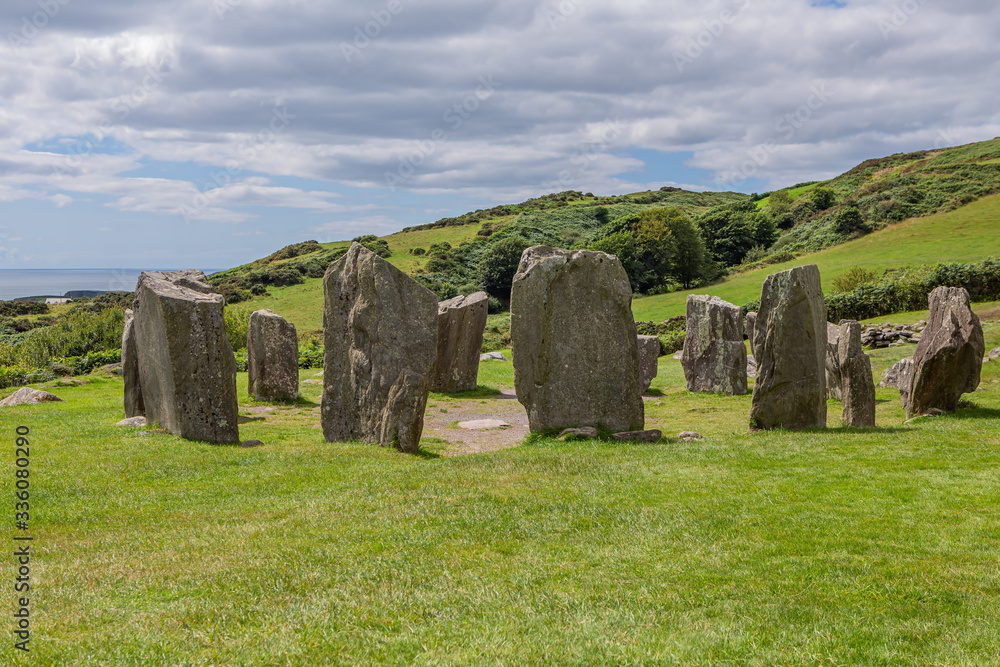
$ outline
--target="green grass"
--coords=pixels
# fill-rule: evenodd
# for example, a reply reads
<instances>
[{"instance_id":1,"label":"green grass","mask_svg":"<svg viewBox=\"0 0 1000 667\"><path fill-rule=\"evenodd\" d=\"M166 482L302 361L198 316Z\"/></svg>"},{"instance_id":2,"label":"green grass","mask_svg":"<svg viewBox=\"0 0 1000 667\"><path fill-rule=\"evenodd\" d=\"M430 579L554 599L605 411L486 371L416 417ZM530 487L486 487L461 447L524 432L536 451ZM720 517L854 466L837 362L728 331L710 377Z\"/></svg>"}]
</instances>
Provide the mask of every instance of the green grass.
<instances>
[{"instance_id":1,"label":"green grass","mask_svg":"<svg viewBox=\"0 0 1000 667\"><path fill-rule=\"evenodd\" d=\"M431 244L447 242L454 247L465 241L472 241L483 224L474 222L473 224L400 232L384 237L393 253L388 261L407 273L411 273L420 266L425 265L428 257L409 255L408 250L416 247L429 248ZM491 220L491 224L498 226L508 221L510 217Z\"/></svg>"},{"instance_id":2,"label":"green grass","mask_svg":"<svg viewBox=\"0 0 1000 667\"><path fill-rule=\"evenodd\" d=\"M884 269L911 264L931 264L944 261L976 261L997 255L1000 250L1000 195L994 195L950 212L910 219L845 244L802 256L793 261L766 267L730 277L722 283L692 290L636 299L632 304L636 321L661 321L670 317L684 314L687 295L711 293L739 306L759 297L764 279L770 274L805 264L818 264L823 281L824 291L829 291L833 280L852 266L861 266L881 273Z\"/></svg>"},{"instance_id":3,"label":"green grass","mask_svg":"<svg viewBox=\"0 0 1000 667\"><path fill-rule=\"evenodd\" d=\"M57 389L65 403L1 409L9 453L0 467L2 497L12 498L14 426L31 428L33 654L16 656L9 633L0 650L0 663L51 665L577 664L780 665L996 665L1000 639L1000 571L1000 390L1000 363L984 366L984 387L956 415L904 425L896 391L879 389L878 429L747 434L750 397L692 395L685 391L679 362L664 357L653 386L663 394L647 404L647 426L662 428L668 437L659 445L540 441L506 451L458 458L437 458L440 442L426 442L419 457L367 445L323 442L316 412L320 385L303 385L303 400L271 413L248 415L240 435L266 443L257 449L216 446L110 426L121 417L121 379L97 377L91 386ZM485 363L479 381L489 387L511 387L511 364ZM899 348L873 354L877 373L909 350ZM699 430L706 440L686 444L671 436L682 430ZM986 344L1000 346L1000 325L989 323ZM239 376L241 406L264 405L246 400L246 376ZM830 402L830 426L836 424L840 404ZM435 407L456 399L435 394Z\"/></svg>"}]
</instances>

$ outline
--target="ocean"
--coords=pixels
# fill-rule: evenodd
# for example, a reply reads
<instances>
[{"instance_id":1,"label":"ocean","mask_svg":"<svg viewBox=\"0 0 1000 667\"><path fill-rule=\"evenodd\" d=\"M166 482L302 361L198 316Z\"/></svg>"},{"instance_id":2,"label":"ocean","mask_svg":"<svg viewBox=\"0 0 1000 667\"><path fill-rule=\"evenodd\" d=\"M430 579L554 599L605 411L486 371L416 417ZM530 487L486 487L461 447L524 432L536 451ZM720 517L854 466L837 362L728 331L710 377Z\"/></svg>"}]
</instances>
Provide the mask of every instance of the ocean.
<instances>
[{"instance_id":1,"label":"ocean","mask_svg":"<svg viewBox=\"0 0 1000 667\"><path fill-rule=\"evenodd\" d=\"M62 296L71 291L85 290L104 291L133 291L141 272L148 269L0 269L0 301L33 296ZM204 270L207 275L218 270L217 269ZM173 269L151 269L155 270L175 270Z\"/></svg>"}]
</instances>

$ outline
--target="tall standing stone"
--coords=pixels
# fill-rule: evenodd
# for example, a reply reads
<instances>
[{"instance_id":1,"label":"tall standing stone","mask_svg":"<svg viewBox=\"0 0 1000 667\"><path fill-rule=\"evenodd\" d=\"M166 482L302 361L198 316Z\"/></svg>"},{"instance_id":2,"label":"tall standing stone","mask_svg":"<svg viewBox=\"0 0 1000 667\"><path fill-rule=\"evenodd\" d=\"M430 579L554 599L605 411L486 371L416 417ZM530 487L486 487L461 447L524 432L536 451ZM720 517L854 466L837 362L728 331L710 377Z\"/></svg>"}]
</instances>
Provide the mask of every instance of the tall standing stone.
<instances>
[{"instance_id":1,"label":"tall standing stone","mask_svg":"<svg viewBox=\"0 0 1000 667\"><path fill-rule=\"evenodd\" d=\"M782 428L799 429L813 427L825 427L827 414L825 361L827 340L826 309L822 294L819 270L816 265L809 265L770 275L763 284L754 338L754 355L758 365L757 376L753 392L750 420L752 428Z\"/></svg>"},{"instance_id":2,"label":"tall standing stone","mask_svg":"<svg viewBox=\"0 0 1000 667\"><path fill-rule=\"evenodd\" d=\"M294 400L298 395L299 386L298 369L298 344L295 326L270 310L264 309L252 313L249 322L247 342L248 358L248 382L249 394L259 401L284 400Z\"/></svg>"},{"instance_id":3,"label":"tall standing stone","mask_svg":"<svg viewBox=\"0 0 1000 667\"><path fill-rule=\"evenodd\" d=\"M660 342L658 336L647 336L639 335L637 339L640 373L640 393L645 393L649 388L653 379L657 376L658 370L658 359L660 355Z\"/></svg>"},{"instance_id":4,"label":"tall standing stone","mask_svg":"<svg viewBox=\"0 0 1000 667\"><path fill-rule=\"evenodd\" d=\"M862 325L855 321L845 321L839 326L838 365L841 380L842 420L845 425L859 427L875 427L875 418L876 398L870 358L865 352L861 341Z\"/></svg>"},{"instance_id":5,"label":"tall standing stone","mask_svg":"<svg viewBox=\"0 0 1000 667\"><path fill-rule=\"evenodd\" d=\"M134 311L126 308L122 344L122 375L124 382L124 410L126 418L130 418L144 415L145 411L139 375L139 365L135 334Z\"/></svg>"},{"instance_id":6,"label":"tall standing stone","mask_svg":"<svg viewBox=\"0 0 1000 667\"><path fill-rule=\"evenodd\" d=\"M531 432L578 427L602 427L616 432L642 430L644 426L644 409L641 397L637 334L631 311L631 291L627 275L616 257L600 252L555 249L547 246L535 246L525 250L512 284L511 301L511 332L515 387L518 400L526 407Z\"/></svg>"},{"instance_id":7,"label":"tall standing stone","mask_svg":"<svg viewBox=\"0 0 1000 667\"><path fill-rule=\"evenodd\" d=\"M216 293L201 271L185 270L174 272L145 271L140 276L133 305L135 347L137 351L140 385L147 418L172 434L191 439L219 443L239 442L235 358L226 331L223 313L225 299Z\"/></svg>"},{"instance_id":8,"label":"tall standing stone","mask_svg":"<svg viewBox=\"0 0 1000 667\"><path fill-rule=\"evenodd\" d=\"M969 293L963 288L938 287L929 294L930 316L913 356L913 369L908 400L904 405L908 416L924 414L932 408L954 412L962 394L972 392L979 386L985 346L983 331L979 319L971 309Z\"/></svg>"},{"instance_id":9,"label":"tall standing stone","mask_svg":"<svg viewBox=\"0 0 1000 667\"><path fill-rule=\"evenodd\" d=\"M478 368L488 312L488 295L484 292L477 292L467 296L458 296L438 303L437 330L437 365L431 387L433 391L450 393L476 389L478 385Z\"/></svg>"},{"instance_id":10,"label":"tall standing stone","mask_svg":"<svg viewBox=\"0 0 1000 667\"><path fill-rule=\"evenodd\" d=\"M741 308L716 297L704 295L688 295L687 299L686 328L682 360L688 390L694 392L736 395L747 393L747 353L743 338L743 316Z\"/></svg>"},{"instance_id":11,"label":"tall standing stone","mask_svg":"<svg viewBox=\"0 0 1000 667\"><path fill-rule=\"evenodd\" d=\"M423 418L437 354L437 296L380 257L354 242L345 255L329 266L324 277L324 328L325 344L322 425L326 441L365 440L411 453L418 448L423 426Z\"/></svg>"},{"instance_id":12,"label":"tall standing stone","mask_svg":"<svg viewBox=\"0 0 1000 667\"><path fill-rule=\"evenodd\" d=\"M750 350L753 351L754 341L754 334L757 316L757 312L750 311L746 314L745 321L745 328Z\"/></svg>"},{"instance_id":13,"label":"tall standing stone","mask_svg":"<svg viewBox=\"0 0 1000 667\"><path fill-rule=\"evenodd\" d=\"M828 322L826 328L827 334L826 355L825 360L826 376L827 398L831 399L842 400L842 389L839 346L841 334L841 327Z\"/></svg>"}]
</instances>

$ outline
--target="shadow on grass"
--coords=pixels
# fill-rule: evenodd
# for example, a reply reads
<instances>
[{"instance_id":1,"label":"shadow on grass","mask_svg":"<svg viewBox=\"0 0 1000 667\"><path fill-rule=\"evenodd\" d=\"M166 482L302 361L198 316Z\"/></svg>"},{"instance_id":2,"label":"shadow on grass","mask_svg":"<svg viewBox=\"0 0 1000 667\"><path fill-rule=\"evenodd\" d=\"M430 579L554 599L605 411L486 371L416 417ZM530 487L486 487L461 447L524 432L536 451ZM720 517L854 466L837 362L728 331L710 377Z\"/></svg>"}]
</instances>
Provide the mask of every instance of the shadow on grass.
<instances>
[{"instance_id":1,"label":"shadow on grass","mask_svg":"<svg viewBox=\"0 0 1000 667\"><path fill-rule=\"evenodd\" d=\"M962 401L959 406L959 410L947 414L944 416L953 419L991 419L1000 421L1000 409L982 407Z\"/></svg>"},{"instance_id":2,"label":"shadow on grass","mask_svg":"<svg viewBox=\"0 0 1000 667\"><path fill-rule=\"evenodd\" d=\"M493 398L503 396L502 392L497 388L485 385L478 385L476 389L451 393L431 392L430 396L439 400L444 399L460 400L463 399L488 398Z\"/></svg>"}]
</instances>

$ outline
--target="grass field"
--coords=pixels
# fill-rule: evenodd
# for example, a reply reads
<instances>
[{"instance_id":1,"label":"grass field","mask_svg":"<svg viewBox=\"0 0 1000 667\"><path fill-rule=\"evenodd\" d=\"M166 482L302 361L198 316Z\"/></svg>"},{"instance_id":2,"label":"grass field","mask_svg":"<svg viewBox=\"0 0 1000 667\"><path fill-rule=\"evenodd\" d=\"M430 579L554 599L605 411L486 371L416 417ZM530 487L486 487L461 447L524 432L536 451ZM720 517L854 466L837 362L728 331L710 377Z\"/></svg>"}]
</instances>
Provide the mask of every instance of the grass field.
<instances>
[{"instance_id":1,"label":"grass field","mask_svg":"<svg viewBox=\"0 0 1000 667\"><path fill-rule=\"evenodd\" d=\"M829 431L746 433L751 398L693 395L684 390L679 362L663 357L646 423L669 435L659 445L534 441L492 454L441 459L431 443L415 456L361 444L323 442L318 423L319 384L304 384L300 403L253 415L245 408L264 405L243 399L242 437L266 443L256 450L188 442L166 434L112 427L121 416L121 379L96 376L92 385L53 389L65 403L0 409L9 454L0 463L2 496L13 498L15 426L30 427L32 655L16 656L9 631L0 651L2 664L71 665L468 665L682 664L687 665L996 665L1000 651L1000 569L1000 363L984 365L984 386L954 415L904 424L897 391L878 389L878 429L839 428L839 403L829 402ZM511 387L511 365L491 362L480 375L484 385ZM911 349L897 347L873 354L877 374ZM688 444L671 437L682 430L699 430L706 439ZM1000 345L1000 324L986 324L988 347ZM437 410L453 399L432 395ZM239 375L240 395L246 397L246 375Z\"/></svg>"},{"instance_id":2,"label":"grass field","mask_svg":"<svg viewBox=\"0 0 1000 667\"><path fill-rule=\"evenodd\" d=\"M833 280L852 266L862 266L880 273L887 268L913 264L931 264L944 261L976 261L1000 254L1000 195L994 195L950 212L910 219L848 243L800 257L795 260L732 276L722 283L693 290L637 299L632 303L636 321L661 321L670 317L684 314L687 295L711 293L737 305L741 305L759 297L764 279L770 274L805 264L818 264L825 291L829 290Z\"/></svg>"}]
</instances>

